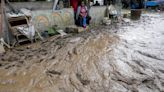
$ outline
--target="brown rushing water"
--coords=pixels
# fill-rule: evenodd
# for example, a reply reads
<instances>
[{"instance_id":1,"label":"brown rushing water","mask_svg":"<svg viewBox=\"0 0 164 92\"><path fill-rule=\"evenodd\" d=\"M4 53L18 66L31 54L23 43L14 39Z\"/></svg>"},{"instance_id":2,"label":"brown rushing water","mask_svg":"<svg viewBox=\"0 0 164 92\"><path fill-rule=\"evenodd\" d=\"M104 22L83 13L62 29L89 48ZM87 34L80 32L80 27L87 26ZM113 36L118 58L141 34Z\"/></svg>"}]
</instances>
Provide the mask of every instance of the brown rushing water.
<instances>
[{"instance_id":1,"label":"brown rushing water","mask_svg":"<svg viewBox=\"0 0 164 92\"><path fill-rule=\"evenodd\" d=\"M0 92L164 92L164 46L163 48L164 41L164 19L162 14L146 14L148 15L143 15L142 19L138 21L127 23L118 28L101 27L94 29L90 32L86 32L71 36L69 36L57 39L55 37L50 39L45 42L42 42L20 48L20 47L7 52L1 56L0 61Z\"/></svg>"}]
</instances>

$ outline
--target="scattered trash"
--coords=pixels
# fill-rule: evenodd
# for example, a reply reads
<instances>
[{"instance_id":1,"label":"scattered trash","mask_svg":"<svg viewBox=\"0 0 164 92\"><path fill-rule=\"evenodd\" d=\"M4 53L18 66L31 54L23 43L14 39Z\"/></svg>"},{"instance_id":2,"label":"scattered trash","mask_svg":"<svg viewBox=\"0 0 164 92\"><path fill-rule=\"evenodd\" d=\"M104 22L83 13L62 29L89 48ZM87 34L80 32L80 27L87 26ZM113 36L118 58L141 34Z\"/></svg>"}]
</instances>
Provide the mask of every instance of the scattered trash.
<instances>
[{"instance_id":1,"label":"scattered trash","mask_svg":"<svg viewBox=\"0 0 164 92\"><path fill-rule=\"evenodd\" d=\"M126 18L123 18L123 21L126 23L130 23L130 19Z\"/></svg>"},{"instance_id":2,"label":"scattered trash","mask_svg":"<svg viewBox=\"0 0 164 92\"><path fill-rule=\"evenodd\" d=\"M107 17L106 16L103 20L103 24L108 25L112 24L111 23L111 20Z\"/></svg>"},{"instance_id":3,"label":"scattered trash","mask_svg":"<svg viewBox=\"0 0 164 92\"><path fill-rule=\"evenodd\" d=\"M2 43L0 43L3 47L5 44L6 47L11 48L10 45L9 45L5 42L3 38L1 38L0 41Z\"/></svg>"},{"instance_id":4,"label":"scattered trash","mask_svg":"<svg viewBox=\"0 0 164 92\"><path fill-rule=\"evenodd\" d=\"M32 16L31 10L25 9L27 8L24 8L20 9L21 12L27 16Z\"/></svg>"},{"instance_id":5,"label":"scattered trash","mask_svg":"<svg viewBox=\"0 0 164 92\"><path fill-rule=\"evenodd\" d=\"M66 33L62 30L55 30L59 33L60 33L61 36L64 36L68 34Z\"/></svg>"},{"instance_id":6,"label":"scattered trash","mask_svg":"<svg viewBox=\"0 0 164 92\"><path fill-rule=\"evenodd\" d=\"M45 38L48 38L49 36L48 31L43 31L45 32L41 32L41 36Z\"/></svg>"},{"instance_id":7,"label":"scattered trash","mask_svg":"<svg viewBox=\"0 0 164 92\"><path fill-rule=\"evenodd\" d=\"M35 33L35 29L33 25L28 26L30 27L17 27L18 31L25 35L26 37L32 40L33 38L34 40Z\"/></svg>"},{"instance_id":8,"label":"scattered trash","mask_svg":"<svg viewBox=\"0 0 164 92\"><path fill-rule=\"evenodd\" d=\"M117 15L118 13L114 5L111 5L107 8L108 12L108 16L109 14L113 15Z\"/></svg>"},{"instance_id":9,"label":"scattered trash","mask_svg":"<svg viewBox=\"0 0 164 92\"><path fill-rule=\"evenodd\" d=\"M107 7L107 17L111 19L111 24L118 22L118 17L119 17L121 13L118 12L116 8L116 6L115 6L111 4L111 5ZM109 25L110 25L110 21L109 23L106 24Z\"/></svg>"},{"instance_id":10,"label":"scattered trash","mask_svg":"<svg viewBox=\"0 0 164 92\"><path fill-rule=\"evenodd\" d=\"M24 16L24 14L22 13L14 14L16 13L9 12L8 14L7 12L7 17L12 18L13 17L17 17Z\"/></svg>"}]
</instances>

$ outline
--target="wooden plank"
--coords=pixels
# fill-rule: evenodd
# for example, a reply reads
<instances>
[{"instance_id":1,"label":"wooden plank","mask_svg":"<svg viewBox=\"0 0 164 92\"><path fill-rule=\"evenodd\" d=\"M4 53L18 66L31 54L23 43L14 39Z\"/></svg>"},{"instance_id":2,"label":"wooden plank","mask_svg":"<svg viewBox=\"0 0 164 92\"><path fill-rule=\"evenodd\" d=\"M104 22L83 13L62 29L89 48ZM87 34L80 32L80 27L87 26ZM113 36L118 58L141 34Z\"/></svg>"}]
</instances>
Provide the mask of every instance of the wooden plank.
<instances>
[{"instance_id":1,"label":"wooden plank","mask_svg":"<svg viewBox=\"0 0 164 92\"><path fill-rule=\"evenodd\" d=\"M0 13L0 39L2 36L2 15Z\"/></svg>"}]
</instances>

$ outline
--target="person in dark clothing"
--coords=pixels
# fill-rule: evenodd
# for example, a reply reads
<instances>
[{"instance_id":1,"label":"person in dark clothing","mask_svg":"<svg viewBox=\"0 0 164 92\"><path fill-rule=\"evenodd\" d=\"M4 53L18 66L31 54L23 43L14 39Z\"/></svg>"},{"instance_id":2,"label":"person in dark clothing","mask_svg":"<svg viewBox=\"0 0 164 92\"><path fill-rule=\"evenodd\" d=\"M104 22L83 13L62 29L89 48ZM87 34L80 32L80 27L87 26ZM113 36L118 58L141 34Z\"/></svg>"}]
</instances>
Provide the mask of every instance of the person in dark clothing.
<instances>
[{"instance_id":1,"label":"person in dark clothing","mask_svg":"<svg viewBox=\"0 0 164 92\"><path fill-rule=\"evenodd\" d=\"M77 24L76 18L77 10L79 3L80 0L70 0L71 5L74 11L74 18L75 22L74 20L75 24Z\"/></svg>"},{"instance_id":2,"label":"person in dark clothing","mask_svg":"<svg viewBox=\"0 0 164 92\"><path fill-rule=\"evenodd\" d=\"M128 8L129 6L129 0L122 0L123 9L124 8Z\"/></svg>"},{"instance_id":3,"label":"person in dark clothing","mask_svg":"<svg viewBox=\"0 0 164 92\"><path fill-rule=\"evenodd\" d=\"M130 2L131 6L131 9L142 9L143 7L143 1L141 0L131 0L131 4Z\"/></svg>"},{"instance_id":4,"label":"person in dark clothing","mask_svg":"<svg viewBox=\"0 0 164 92\"><path fill-rule=\"evenodd\" d=\"M92 6L100 6L100 4L97 0L96 3Z\"/></svg>"}]
</instances>

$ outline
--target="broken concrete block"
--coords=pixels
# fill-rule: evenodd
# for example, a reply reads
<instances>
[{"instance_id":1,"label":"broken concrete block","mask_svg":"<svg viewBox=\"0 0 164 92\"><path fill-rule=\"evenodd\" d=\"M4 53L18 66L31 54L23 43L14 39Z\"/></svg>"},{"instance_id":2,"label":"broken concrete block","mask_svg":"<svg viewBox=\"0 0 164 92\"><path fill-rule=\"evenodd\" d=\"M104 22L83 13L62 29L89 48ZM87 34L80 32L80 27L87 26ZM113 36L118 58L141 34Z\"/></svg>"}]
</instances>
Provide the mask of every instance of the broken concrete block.
<instances>
[{"instance_id":1,"label":"broken concrete block","mask_svg":"<svg viewBox=\"0 0 164 92\"><path fill-rule=\"evenodd\" d=\"M103 20L103 24L108 25L112 24L111 23L111 20L107 17L106 16Z\"/></svg>"},{"instance_id":2,"label":"broken concrete block","mask_svg":"<svg viewBox=\"0 0 164 92\"><path fill-rule=\"evenodd\" d=\"M130 19L126 18L123 18L123 21L126 23L130 23Z\"/></svg>"},{"instance_id":3,"label":"broken concrete block","mask_svg":"<svg viewBox=\"0 0 164 92\"><path fill-rule=\"evenodd\" d=\"M85 31L89 31L89 26L86 26L86 28L74 26L68 26L70 27L66 27L66 31L64 32L69 33L79 33Z\"/></svg>"},{"instance_id":4,"label":"broken concrete block","mask_svg":"<svg viewBox=\"0 0 164 92\"><path fill-rule=\"evenodd\" d=\"M5 50L2 44L0 44L0 54L5 52Z\"/></svg>"},{"instance_id":5,"label":"broken concrete block","mask_svg":"<svg viewBox=\"0 0 164 92\"><path fill-rule=\"evenodd\" d=\"M65 32L68 33L78 33L78 29L77 26L68 26L67 28L66 26Z\"/></svg>"}]
</instances>

